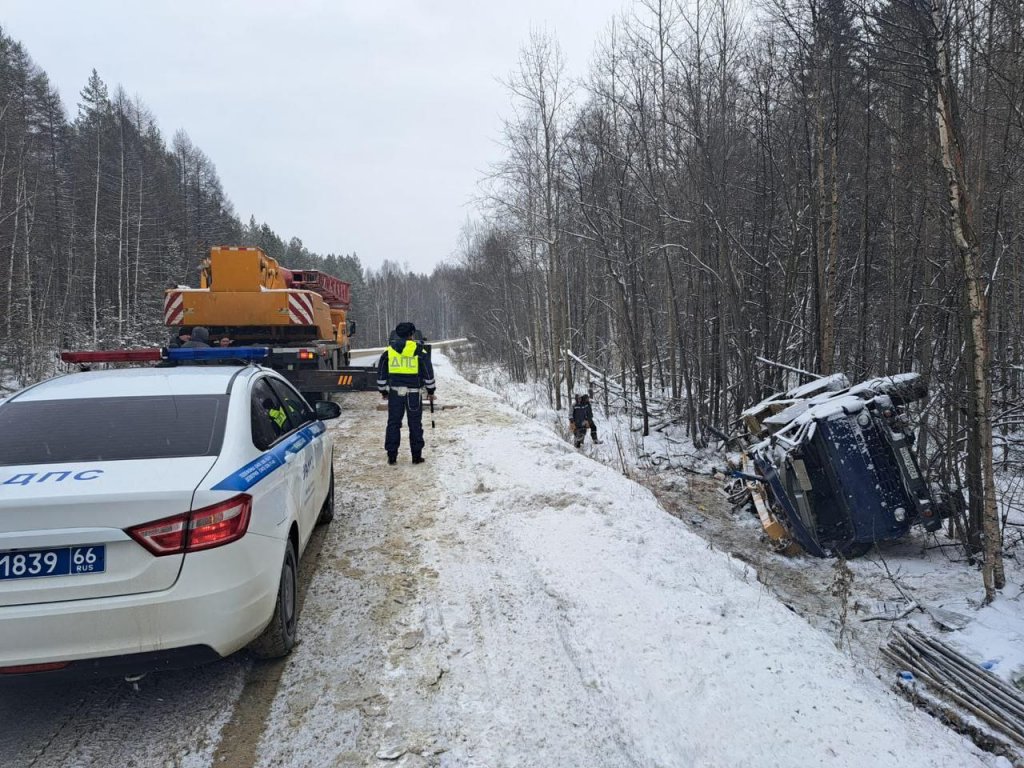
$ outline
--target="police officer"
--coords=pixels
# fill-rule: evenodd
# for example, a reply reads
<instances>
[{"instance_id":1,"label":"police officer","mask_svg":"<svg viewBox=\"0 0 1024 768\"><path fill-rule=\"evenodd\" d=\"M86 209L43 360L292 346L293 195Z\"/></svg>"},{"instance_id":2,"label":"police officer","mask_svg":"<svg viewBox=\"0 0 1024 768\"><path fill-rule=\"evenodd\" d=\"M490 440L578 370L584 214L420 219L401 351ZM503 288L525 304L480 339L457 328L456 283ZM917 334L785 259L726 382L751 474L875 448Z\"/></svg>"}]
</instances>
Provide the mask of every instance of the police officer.
<instances>
[{"instance_id":1,"label":"police officer","mask_svg":"<svg viewBox=\"0 0 1024 768\"><path fill-rule=\"evenodd\" d=\"M424 445L422 422L422 391L426 390L427 399L433 400L436 385L431 362L422 344L416 340L416 328L412 322L402 322L397 325L389 340L389 345L379 359L377 379L378 390L388 402L388 416L385 445L389 464L396 464L401 437L400 433L403 416L407 416L412 463L418 464L423 462L422 452Z\"/></svg>"}]
</instances>

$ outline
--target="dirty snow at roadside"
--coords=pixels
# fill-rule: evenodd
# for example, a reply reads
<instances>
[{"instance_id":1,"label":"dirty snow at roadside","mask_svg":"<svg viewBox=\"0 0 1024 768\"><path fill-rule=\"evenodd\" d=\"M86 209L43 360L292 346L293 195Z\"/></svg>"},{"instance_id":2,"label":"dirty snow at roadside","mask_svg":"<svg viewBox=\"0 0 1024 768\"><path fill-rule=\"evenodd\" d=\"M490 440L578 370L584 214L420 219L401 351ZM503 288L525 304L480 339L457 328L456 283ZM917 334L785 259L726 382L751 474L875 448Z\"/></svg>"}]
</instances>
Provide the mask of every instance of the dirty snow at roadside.
<instances>
[{"instance_id":1,"label":"dirty snow at roadside","mask_svg":"<svg viewBox=\"0 0 1024 768\"><path fill-rule=\"evenodd\" d=\"M746 564L715 550L661 508L649 491L573 449L549 429L505 406L491 393L465 381L438 355L439 405L458 406L425 415L427 464L409 465L406 445L396 468L384 465L383 420L372 394L342 397L345 414L334 427L340 508L307 596L302 621L303 642L288 661L256 752L259 766L377 765L386 760L404 766L928 766L1010 765L983 752L900 698L836 649L831 639L783 606L762 587Z\"/></svg>"}]
</instances>

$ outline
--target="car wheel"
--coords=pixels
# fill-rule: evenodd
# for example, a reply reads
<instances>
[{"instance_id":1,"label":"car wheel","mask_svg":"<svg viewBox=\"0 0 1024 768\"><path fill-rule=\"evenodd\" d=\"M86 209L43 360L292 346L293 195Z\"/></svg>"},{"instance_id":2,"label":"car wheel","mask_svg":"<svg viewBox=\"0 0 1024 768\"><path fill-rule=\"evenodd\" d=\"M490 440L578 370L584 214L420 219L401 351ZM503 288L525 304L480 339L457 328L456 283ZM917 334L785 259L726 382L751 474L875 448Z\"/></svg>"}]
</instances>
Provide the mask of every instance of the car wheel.
<instances>
[{"instance_id":1,"label":"car wheel","mask_svg":"<svg viewBox=\"0 0 1024 768\"><path fill-rule=\"evenodd\" d=\"M316 524L321 525L330 523L335 518L335 494L334 471L332 465L330 476L330 481L327 496L324 501Z\"/></svg>"},{"instance_id":2,"label":"car wheel","mask_svg":"<svg viewBox=\"0 0 1024 768\"><path fill-rule=\"evenodd\" d=\"M284 560L282 566L278 594L272 619L261 635L252 642L250 649L257 657L265 659L279 658L288 655L294 646L297 638L298 606L297 560L293 544L289 541L286 546Z\"/></svg>"}]
</instances>

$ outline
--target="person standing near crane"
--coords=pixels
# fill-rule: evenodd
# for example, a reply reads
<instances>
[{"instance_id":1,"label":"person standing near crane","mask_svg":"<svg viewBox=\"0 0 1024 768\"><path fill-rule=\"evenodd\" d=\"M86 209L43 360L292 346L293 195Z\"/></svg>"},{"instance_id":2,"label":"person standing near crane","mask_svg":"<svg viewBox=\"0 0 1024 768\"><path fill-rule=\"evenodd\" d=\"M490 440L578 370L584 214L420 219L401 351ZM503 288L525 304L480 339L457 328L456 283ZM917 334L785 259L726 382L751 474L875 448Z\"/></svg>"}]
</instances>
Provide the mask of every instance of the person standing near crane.
<instances>
[{"instance_id":1,"label":"person standing near crane","mask_svg":"<svg viewBox=\"0 0 1024 768\"><path fill-rule=\"evenodd\" d=\"M416 464L423 463L422 393L425 389L428 400L433 401L436 384L430 359L422 344L414 338L417 330L412 322L402 322L397 325L389 340L389 344L378 361L377 385L382 397L388 401L388 417L385 439L385 448L389 464L396 464L401 438L401 428L403 417L407 417L412 463Z\"/></svg>"}]
</instances>

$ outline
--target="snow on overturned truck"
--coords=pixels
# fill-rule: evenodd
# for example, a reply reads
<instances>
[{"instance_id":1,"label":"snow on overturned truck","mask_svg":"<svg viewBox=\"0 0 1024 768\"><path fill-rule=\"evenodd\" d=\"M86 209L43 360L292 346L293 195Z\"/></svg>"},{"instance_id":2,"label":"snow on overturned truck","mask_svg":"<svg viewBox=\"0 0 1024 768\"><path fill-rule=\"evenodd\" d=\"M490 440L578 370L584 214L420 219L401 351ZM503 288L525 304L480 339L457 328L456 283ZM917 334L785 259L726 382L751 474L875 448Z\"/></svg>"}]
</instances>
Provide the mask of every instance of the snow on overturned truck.
<instances>
[{"instance_id":1,"label":"snow on overturned truck","mask_svg":"<svg viewBox=\"0 0 1024 768\"><path fill-rule=\"evenodd\" d=\"M914 434L900 407L927 396L927 385L918 374L909 373L869 380L851 387L845 375L837 374L769 398L743 412L743 420L755 443L747 449L746 472L735 473L746 480L764 528L780 549L791 548L794 543L814 556L858 556L877 542L899 539L917 524L936 531L941 525L942 513L922 475L912 450Z\"/></svg>"}]
</instances>

